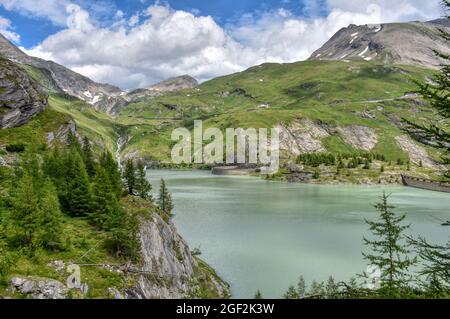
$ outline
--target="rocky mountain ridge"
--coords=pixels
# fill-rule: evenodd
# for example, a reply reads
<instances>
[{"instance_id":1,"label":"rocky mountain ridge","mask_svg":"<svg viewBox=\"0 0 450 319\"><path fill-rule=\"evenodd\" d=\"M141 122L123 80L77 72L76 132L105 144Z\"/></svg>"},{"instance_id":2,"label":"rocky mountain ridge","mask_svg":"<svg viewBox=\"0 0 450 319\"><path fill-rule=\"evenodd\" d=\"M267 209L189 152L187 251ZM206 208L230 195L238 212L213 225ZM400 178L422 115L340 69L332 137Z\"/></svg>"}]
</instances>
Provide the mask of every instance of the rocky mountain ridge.
<instances>
[{"instance_id":1,"label":"rocky mountain ridge","mask_svg":"<svg viewBox=\"0 0 450 319\"><path fill-rule=\"evenodd\" d=\"M68 94L78 98L90 104L96 109L111 115L115 114L119 110L132 102L138 101L144 98L151 98L166 93L187 88L192 88L198 85L198 82L192 77L185 75L168 79L147 88L134 90L130 92L126 92L115 86L109 84L97 83L88 78L52 61L48 61L38 58L30 56L23 52L8 40L4 36L0 34L0 55L18 64L26 66L30 66L38 70L41 74L40 80L47 90Z\"/></svg>"},{"instance_id":2,"label":"rocky mountain ridge","mask_svg":"<svg viewBox=\"0 0 450 319\"><path fill-rule=\"evenodd\" d=\"M165 94L185 89L192 89L198 86L197 80L188 75L182 75L184 76L175 77L162 81L147 88L141 88L133 90L127 93L123 93L118 96L107 96L93 104L97 109L101 110L109 114L114 115L129 104L164 95Z\"/></svg>"},{"instance_id":3,"label":"rocky mountain ridge","mask_svg":"<svg viewBox=\"0 0 450 319\"><path fill-rule=\"evenodd\" d=\"M46 61L42 59L30 56L24 53L13 44L0 34L0 54L4 57L19 64L31 66L40 70L44 70L50 76L54 86L52 89L63 92L76 97L93 104L103 96L114 96L119 95L123 92L119 88L109 84L100 84L67 68L52 61Z\"/></svg>"},{"instance_id":4,"label":"rocky mountain ridge","mask_svg":"<svg viewBox=\"0 0 450 319\"><path fill-rule=\"evenodd\" d=\"M432 20L434 21L424 22L394 23L371 25L351 25L338 31L335 35L320 48L312 54L309 60L352 60L379 61L388 64L402 64L426 67L436 69L440 66L443 60L435 55L433 50L437 50L444 53L449 54L450 50L448 43L440 37L439 29L450 30L449 20L445 19Z\"/></svg>"}]
</instances>

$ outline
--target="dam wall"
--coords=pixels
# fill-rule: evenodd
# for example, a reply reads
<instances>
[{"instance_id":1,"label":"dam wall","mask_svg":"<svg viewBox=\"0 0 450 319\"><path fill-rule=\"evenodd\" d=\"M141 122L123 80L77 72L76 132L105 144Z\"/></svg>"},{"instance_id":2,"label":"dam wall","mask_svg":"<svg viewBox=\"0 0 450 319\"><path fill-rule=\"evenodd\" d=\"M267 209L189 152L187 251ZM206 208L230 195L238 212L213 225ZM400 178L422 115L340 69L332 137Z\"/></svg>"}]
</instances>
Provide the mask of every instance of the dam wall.
<instances>
[{"instance_id":1,"label":"dam wall","mask_svg":"<svg viewBox=\"0 0 450 319\"><path fill-rule=\"evenodd\" d=\"M448 183L442 183L426 179L402 175L402 181L404 185L422 189L441 192L445 192L450 193L450 184Z\"/></svg>"}]
</instances>

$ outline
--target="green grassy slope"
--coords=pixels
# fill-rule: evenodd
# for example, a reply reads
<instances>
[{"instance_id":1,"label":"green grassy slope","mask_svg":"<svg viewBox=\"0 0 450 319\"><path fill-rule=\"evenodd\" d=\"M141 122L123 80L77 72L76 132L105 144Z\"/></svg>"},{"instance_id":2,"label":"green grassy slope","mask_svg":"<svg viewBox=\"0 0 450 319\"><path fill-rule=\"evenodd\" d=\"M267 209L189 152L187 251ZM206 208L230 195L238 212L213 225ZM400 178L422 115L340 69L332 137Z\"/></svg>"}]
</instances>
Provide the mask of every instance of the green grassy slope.
<instances>
[{"instance_id":1,"label":"green grassy slope","mask_svg":"<svg viewBox=\"0 0 450 319\"><path fill-rule=\"evenodd\" d=\"M54 94L49 97L49 104L51 109L68 116L74 119L81 134L86 136L91 140L104 146L111 151L116 150L116 141L118 137L118 133L121 129L121 126L104 113L97 111L88 104L80 100L59 94Z\"/></svg>"},{"instance_id":2,"label":"green grassy slope","mask_svg":"<svg viewBox=\"0 0 450 319\"><path fill-rule=\"evenodd\" d=\"M407 66L396 66L382 65L372 62L309 61L289 64L263 64L235 74L214 79L204 83L195 89L185 90L130 105L121 111L119 118L136 118L159 121L158 136L150 138L139 129L130 133L133 137L123 153L138 151L144 156L155 159L168 159L170 155L170 132L175 127L192 125L193 119L203 119L205 127L212 126L221 128L234 127L273 127L280 123L288 123L295 119L306 118L335 126L361 125L373 128L379 136L379 142L374 151L383 153L390 159L406 158L406 154L397 146L393 138L401 134L393 119L410 118L433 118L434 116L425 106L417 105L415 99L397 99L417 88L412 80L424 81L430 74L430 70ZM344 143L337 134L322 141L329 152L350 152L354 151L350 145ZM356 113L368 111L374 114L376 118L364 118ZM269 104L269 109L260 108L261 104Z\"/></svg>"}]
</instances>

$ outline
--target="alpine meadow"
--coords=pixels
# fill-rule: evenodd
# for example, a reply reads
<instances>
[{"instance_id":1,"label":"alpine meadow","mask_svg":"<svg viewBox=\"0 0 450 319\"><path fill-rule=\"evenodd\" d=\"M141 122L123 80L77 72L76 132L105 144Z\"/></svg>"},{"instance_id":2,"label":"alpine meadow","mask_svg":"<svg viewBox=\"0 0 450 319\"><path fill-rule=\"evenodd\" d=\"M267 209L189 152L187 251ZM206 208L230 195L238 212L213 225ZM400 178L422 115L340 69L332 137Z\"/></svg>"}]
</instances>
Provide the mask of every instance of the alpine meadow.
<instances>
[{"instance_id":1,"label":"alpine meadow","mask_svg":"<svg viewBox=\"0 0 450 319\"><path fill-rule=\"evenodd\" d=\"M245 0L232 6L229 1L140 1L108 0L91 3L73 0L39 2L0 0L0 299L154 299L183 299L178 305L159 304L174 314L212 316L221 311L230 315L276 313L284 304L267 304L263 300L297 299L299 305L311 299L450 299L450 1L398 1L292 1L270 0L263 3ZM213 303L189 303L209 299L225 300L221 310ZM230 305L233 299L255 300Z\"/></svg>"}]
</instances>

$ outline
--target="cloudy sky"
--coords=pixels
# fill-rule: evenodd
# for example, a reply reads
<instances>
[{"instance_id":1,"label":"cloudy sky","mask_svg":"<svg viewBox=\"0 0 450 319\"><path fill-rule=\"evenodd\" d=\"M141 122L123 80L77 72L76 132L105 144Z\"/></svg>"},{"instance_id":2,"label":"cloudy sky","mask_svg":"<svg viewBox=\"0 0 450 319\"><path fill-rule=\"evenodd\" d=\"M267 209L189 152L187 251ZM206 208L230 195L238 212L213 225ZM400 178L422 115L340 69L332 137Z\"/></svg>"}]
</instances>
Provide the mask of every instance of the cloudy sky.
<instances>
[{"instance_id":1,"label":"cloudy sky","mask_svg":"<svg viewBox=\"0 0 450 319\"><path fill-rule=\"evenodd\" d=\"M0 0L0 32L29 54L60 63L99 82L106 82L117 85L124 89L144 87L169 77L188 74L202 81L221 75L232 73L265 62L292 62L306 59L338 30L351 24L363 24L419 20L424 21L438 18L442 13L438 0L235 0L175 0L163 1L141 0Z\"/></svg>"}]
</instances>

